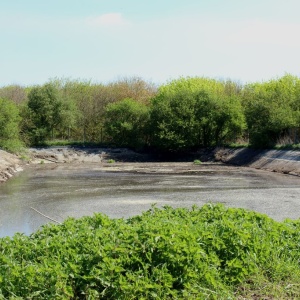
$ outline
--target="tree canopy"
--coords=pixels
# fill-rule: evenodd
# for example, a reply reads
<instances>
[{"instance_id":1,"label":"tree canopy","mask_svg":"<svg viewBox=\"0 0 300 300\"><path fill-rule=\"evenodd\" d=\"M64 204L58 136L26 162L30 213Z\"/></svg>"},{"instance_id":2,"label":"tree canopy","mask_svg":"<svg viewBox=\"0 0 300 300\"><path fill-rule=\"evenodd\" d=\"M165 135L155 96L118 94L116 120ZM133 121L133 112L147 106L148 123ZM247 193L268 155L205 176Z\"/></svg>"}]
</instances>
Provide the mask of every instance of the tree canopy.
<instances>
[{"instance_id":1,"label":"tree canopy","mask_svg":"<svg viewBox=\"0 0 300 300\"><path fill-rule=\"evenodd\" d=\"M138 147L151 146L160 151L183 151L196 148L228 144L239 141L258 147L269 147L281 142L299 143L300 131L300 81L298 77L287 74L282 77L263 82L258 82L245 85L229 80L220 80L203 77L190 77L173 80L157 88L154 84L145 81L138 77L124 78L105 84L82 80L59 79L55 78L43 85L24 87L14 85L0 88L0 97L13 103L20 112L22 126L16 125L16 132L20 128L21 138L26 144L33 145L52 139L68 140L79 142L107 143L122 146Z\"/></svg>"},{"instance_id":2,"label":"tree canopy","mask_svg":"<svg viewBox=\"0 0 300 300\"><path fill-rule=\"evenodd\" d=\"M218 145L228 139L236 136L240 134L245 126L244 118L240 101L236 95L230 95L226 94L225 85L221 82L215 80L204 78L181 78L183 79L173 81L159 89L158 95L152 101L151 117L153 137L153 143L158 147L167 150L185 150L193 147Z\"/></svg>"},{"instance_id":3,"label":"tree canopy","mask_svg":"<svg viewBox=\"0 0 300 300\"><path fill-rule=\"evenodd\" d=\"M51 132L56 128L62 123L62 112L63 106L57 90L52 84L46 84L40 87L38 86L31 89L28 96L28 117L30 118L32 127L28 128L31 136L34 142L38 142L43 141L51 136Z\"/></svg>"},{"instance_id":4,"label":"tree canopy","mask_svg":"<svg viewBox=\"0 0 300 300\"><path fill-rule=\"evenodd\" d=\"M12 101L0 98L0 147L10 151L18 151L22 147L22 143L20 142L19 135L19 123L21 119L20 117L18 108Z\"/></svg>"},{"instance_id":5,"label":"tree canopy","mask_svg":"<svg viewBox=\"0 0 300 300\"><path fill-rule=\"evenodd\" d=\"M147 106L143 104L139 103L129 97L119 102L109 104L106 108L105 113L105 121L104 125L106 134L109 141L121 146L140 147L146 144L147 134L147 126L149 119L149 110Z\"/></svg>"},{"instance_id":6,"label":"tree canopy","mask_svg":"<svg viewBox=\"0 0 300 300\"><path fill-rule=\"evenodd\" d=\"M300 126L300 79L294 76L286 75L278 79L260 83L251 84L246 86L243 93L243 102L245 110L245 116L247 121L251 144L261 146L267 146L274 145L280 137L287 133L288 129Z\"/></svg>"}]
</instances>

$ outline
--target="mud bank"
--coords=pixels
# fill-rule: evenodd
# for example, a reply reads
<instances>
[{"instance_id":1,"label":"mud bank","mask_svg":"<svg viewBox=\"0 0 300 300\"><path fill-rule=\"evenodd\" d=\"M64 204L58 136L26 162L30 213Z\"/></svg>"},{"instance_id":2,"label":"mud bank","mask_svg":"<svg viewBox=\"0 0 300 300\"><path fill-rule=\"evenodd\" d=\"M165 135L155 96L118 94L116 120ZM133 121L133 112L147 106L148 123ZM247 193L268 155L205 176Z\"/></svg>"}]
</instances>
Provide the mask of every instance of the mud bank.
<instances>
[{"instance_id":1,"label":"mud bank","mask_svg":"<svg viewBox=\"0 0 300 300\"><path fill-rule=\"evenodd\" d=\"M35 164L46 163L108 163L113 161L118 162L149 162L153 160L150 154L141 154L126 148L96 148L74 147L53 147L49 148L33 148L29 149L29 154L31 158L31 163Z\"/></svg>"},{"instance_id":2,"label":"mud bank","mask_svg":"<svg viewBox=\"0 0 300 300\"><path fill-rule=\"evenodd\" d=\"M214 154L216 161L220 161L224 163L229 164L259 169L293 175L300 176L300 151L284 150L264 150L244 148L238 149L219 148L215 150L215 154Z\"/></svg>"},{"instance_id":3,"label":"mud bank","mask_svg":"<svg viewBox=\"0 0 300 300\"><path fill-rule=\"evenodd\" d=\"M130 149L69 147L52 147L50 148L32 148L27 150L28 161L24 162L15 155L0 150L0 183L6 181L17 172L22 170L26 163L35 164L53 164L70 163L74 164L91 163L97 164L103 171L147 173L191 173L199 171L199 165L193 165L193 159L199 159L203 162L216 162L259 169L293 175L300 176L300 151L276 150L260 150L244 148L238 149L221 148L213 149L206 149L187 155L179 161L160 161L151 154L139 153L135 152Z\"/></svg>"},{"instance_id":4,"label":"mud bank","mask_svg":"<svg viewBox=\"0 0 300 300\"><path fill-rule=\"evenodd\" d=\"M199 172L199 166L193 163L194 158L190 157L186 157L178 161L161 159L150 153L138 153L129 149L123 148L83 148L58 147L56 148L30 149L31 164L52 164L69 163L80 169L82 164L94 164L98 170L110 172L122 172L148 174L191 174ZM203 152L201 155L203 161L207 161L212 162L214 158L203 160ZM223 165L223 163L214 162L217 165ZM198 152L197 156L199 159L200 155ZM207 150L206 153L206 159L207 157Z\"/></svg>"},{"instance_id":5,"label":"mud bank","mask_svg":"<svg viewBox=\"0 0 300 300\"><path fill-rule=\"evenodd\" d=\"M6 152L2 150L0 150L0 183L5 181L12 177L15 173L23 170L22 166L23 162L15 155Z\"/></svg>"},{"instance_id":6,"label":"mud bank","mask_svg":"<svg viewBox=\"0 0 300 300\"><path fill-rule=\"evenodd\" d=\"M96 148L74 147L51 147L49 148L30 148L26 150L26 160L22 160L16 155L10 154L0 149L0 183L6 181L10 178L17 172L22 170L26 165L35 164L55 164L70 163L75 164L90 163L94 163L106 169L106 165L112 169L122 170L122 168L116 168L116 164L111 162L117 162L121 163L128 162L150 162L152 159L150 154L140 154L128 149L110 148Z\"/></svg>"}]
</instances>

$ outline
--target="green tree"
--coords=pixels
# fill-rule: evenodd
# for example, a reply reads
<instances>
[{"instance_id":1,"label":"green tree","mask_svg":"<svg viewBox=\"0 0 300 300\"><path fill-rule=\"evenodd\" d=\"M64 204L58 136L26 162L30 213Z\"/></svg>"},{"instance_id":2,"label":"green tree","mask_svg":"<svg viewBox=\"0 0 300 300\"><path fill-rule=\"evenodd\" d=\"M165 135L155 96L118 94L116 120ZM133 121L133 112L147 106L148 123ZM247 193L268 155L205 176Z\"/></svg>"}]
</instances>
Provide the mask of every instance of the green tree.
<instances>
[{"instance_id":1,"label":"green tree","mask_svg":"<svg viewBox=\"0 0 300 300\"><path fill-rule=\"evenodd\" d=\"M261 83L256 83L246 86L243 93L243 102L249 133L250 143L255 146L271 146L277 143L278 139L287 133L288 129L299 126L300 122L300 106L300 80L296 77L288 74L280 78Z\"/></svg>"},{"instance_id":2,"label":"green tree","mask_svg":"<svg viewBox=\"0 0 300 300\"><path fill-rule=\"evenodd\" d=\"M20 150L23 145L22 144L19 138L19 127L20 117L18 108L12 101L0 98L0 147L13 152Z\"/></svg>"},{"instance_id":3,"label":"green tree","mask_svg":"<svg viewBox=\"0 0 300 300\"><path fill-rule=\"evenodd\" d=\"M147 126L149 118L149 110L147 106L132 99L127 98L119 102L108 104L105 111L105 121L104 126L105 132L109 141L119 146L134 147L140 147L146 144L147 140Z\"/></svg>"},{"instance_id":4,"label":"green tree","mask_svg":"<svg viewBox=\"0 0 300 300\"><path fill-rule=\"evenodd\" d=\"M94 142L103 141L103 135L104 117L105 109L108 104L117 102L127 98L134 98L138 103L148 104L150 99L156 93L156 87L152 84L145 81L137 77L131 78L123 78L117 81L109 83L105 85L100 83L93 83L90 81L62 79L53 79L49 82L56 87L60 94L65 104L71 105L71 109L67 109L68 117L72 117L74 121L72 126L71 135L73 139Z\"/></svg>"},{"instance_id":5,"label":"green tree","mask_svg":"<svg viewBox=\"0 0 300 300\"><path fill-rule=\"evenodd\" d=\"M152 145L163 150L180 150L192 147L197 143L197 122L195 110L196 106L196 97L189 93L180 92L171 96L161 93L153 99L151 110Z\"/></svg>"},{"instance_id":6,"label":"green tree","mask_svg":"<svg viewBox=\"0 0 300 300\"><path fill-rule=\"evenodd\" d=\"M59 127L62 123L63 119L63 103L59 95L58 91L53 85L49 84L45 84L45 85L32 88L28 96L28 110L25 112L31 121L31 126L27 129L33 143L37 143L41 142L50 137L53 136L54 130Z\"/></svg>"},{"instance_id":7,"label":"green tree","mask_svg":"<svg viewBox=\"0 0 300 300\"><path fill-rule=\"evenodd\" d=\"M102 123L103 108L99 106L94 96L95 91L95 87L88 81L68 81L63 88L65 94L75 106L77 108L76 121L77 125L74 129L74 134L76 139L86 141L99 142L101 134Z\"/></svg>"},{"instance_id":8,"label":"green tree","mask_svg":"<svg viewBox=\"0 0 300 300\"><path fill-rule=\"evenodd\" d=\"M55 87L56 91L57 91L57 95L60 100L62 104L61 117L61 121L60 126L56 128L57 136L61 139L71 139L72 134L77 128L81 115L72 91L72 81L60 79L55 78L50 80L49 84Z\"/></svg>"},{"instance_id":9,"label":"green tree","mask_svg":"<svg viewBox=\"0 0 300 300\"><path fill-rule=\"evenodd\" d=\"M152 139L153 145L161 149L179 151L202 146L210 146L222 143L226 140L235 138L241 133L245 125L241 104L239 98L231 92L227 93L226 87L224 83L212 79L202 78L181 78L161 87L157 96L153 99L151 109Z\"/></svg>"},{"instance_id":10,"label":"green tree","mask_svg":"<svg viewBox=\"0 0 300 300\"><path fill-rule=\"evenodd\" d=\"M238 97L233 95L232 96L222 95L216 95L202 91L196 95L197 99L196 115L198 124L199 139L198 144L207 147L207 146L220 145L226 142L234 141L238 137L240 136L245 128L245 122L243 113L241 103Z\"/></svg>"}]
</instances>

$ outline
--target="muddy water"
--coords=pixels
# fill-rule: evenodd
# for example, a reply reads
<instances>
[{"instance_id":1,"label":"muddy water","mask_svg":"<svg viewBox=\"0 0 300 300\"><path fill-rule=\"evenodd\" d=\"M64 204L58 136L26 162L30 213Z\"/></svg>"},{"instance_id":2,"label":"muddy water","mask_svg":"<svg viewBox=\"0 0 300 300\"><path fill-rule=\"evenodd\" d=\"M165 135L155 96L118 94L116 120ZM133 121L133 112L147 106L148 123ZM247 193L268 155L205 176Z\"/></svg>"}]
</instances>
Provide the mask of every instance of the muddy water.
<instances>
[{"instance_id":1,"label":"muddy water","mask_svg":"<svg viewBox=\"0 0 300 300\"><path fill-rule=\"evenodd\" d=\"M232 207L241 207L264 213L277 220L288 218L298 219L300 215L300 177L279 174L247 168L241 168L223 165L204 164L189 172L183 172L172 173L171 166L167 171L161 170L161 174L157 173L157 169L148 169L144 172L137 173L133 170L124 172L113 168L104 170L96 165L72 165L64 164L62 165L42 165L29 168L4 184L0 185L0 237L12 235L17 232L31 233L50 220L38 213L34 209L60 222L69 216L76 217L91 215L95 212L101 212L115 218L132 216L149 209L154 202L158 206L169 205L175 207L189 207L195 204L200 205L209 202L220 202Z\"/></svg>"}]
</instances>

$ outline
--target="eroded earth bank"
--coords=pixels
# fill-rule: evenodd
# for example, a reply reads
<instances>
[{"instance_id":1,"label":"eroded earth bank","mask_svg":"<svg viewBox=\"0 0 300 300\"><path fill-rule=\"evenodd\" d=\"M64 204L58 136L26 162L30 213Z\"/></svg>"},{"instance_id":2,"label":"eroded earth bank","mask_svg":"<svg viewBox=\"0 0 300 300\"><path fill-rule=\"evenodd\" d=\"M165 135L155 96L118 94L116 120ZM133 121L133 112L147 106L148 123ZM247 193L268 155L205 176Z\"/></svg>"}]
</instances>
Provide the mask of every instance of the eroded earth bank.
<instances>
[{"instance_id":1,"label":"eroded earth bank","mask_svg":"<svg viewBox=\"0 0 300 300\"><path fill-rule=\"evenodd\" d=\"M11 154L4 151L0 149L0 183L4 182L13 176L16 172L24 170L23 169L24 162L16 155Z\"/></svg>"},{"instance_id":2,"label":"eroded earth bank","mask_svg":"<svg viewBox=\"0 0 300 300\"><path fill-rule=\"evenodd\" d=\"M217 162L259 169L293 175L300 176L300 151L276 150L260 150L244 148L238 149L218 148L210 150L202 150L186 156L180 161L173 162L159 161L155 157L150 154L141 154L128 149L98 148L70 147L53 147L49 148L29 149L27 153L22 159L16 155L0 150L0 182L4 182L29 164L46 164L50 163L54 164L67 163L77 164L88 163L94 163L105 170L118 172L117 171L152 173L191 173L199 171L199 165L193 164L194 159L198 159L204 162Z\"/></svg>"}]
</instances>

